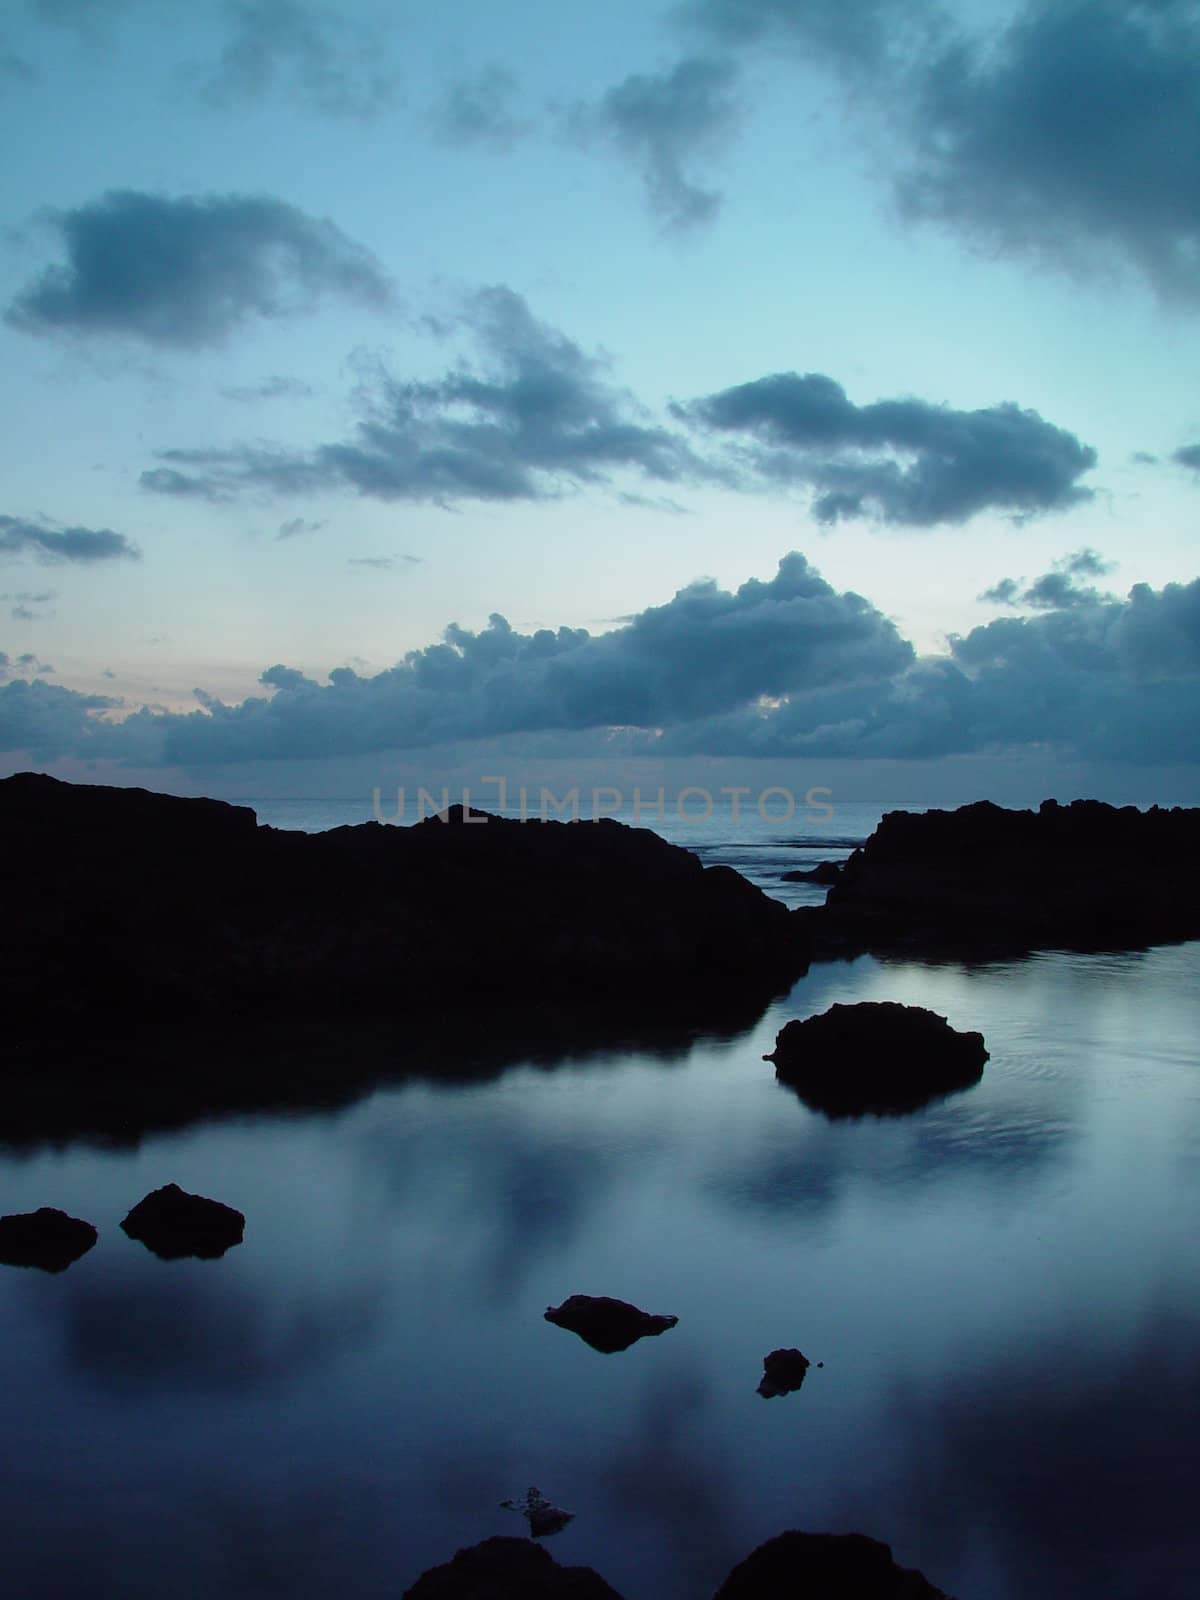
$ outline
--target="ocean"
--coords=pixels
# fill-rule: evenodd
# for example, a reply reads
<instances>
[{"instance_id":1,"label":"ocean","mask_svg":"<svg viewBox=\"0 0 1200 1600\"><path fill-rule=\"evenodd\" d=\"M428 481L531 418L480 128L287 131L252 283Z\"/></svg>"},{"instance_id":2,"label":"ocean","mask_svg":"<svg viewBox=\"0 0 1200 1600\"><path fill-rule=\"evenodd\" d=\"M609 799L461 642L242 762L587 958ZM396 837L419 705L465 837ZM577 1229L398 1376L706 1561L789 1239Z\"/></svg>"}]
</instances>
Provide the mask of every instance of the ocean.
<instances>
[{"instance_id":1,"label":"ocean","mask_svg":"<svg viewBox=\"0 0 1200 1600\"><path fill-rule=\"evenodd\" d=\"M534 1486L576 1515L546 1546L561 1563L592 1565L628 1600L707 1600L734 1562L784 1528L867 1532L957 1600L1193 1600L1200 1561L1200 1252L1200 943L1119 954L1040 953L1024 960L969 963L863 959L818 963L743 1034L639 1039L533 1059L446 1066L428 1035L313 1037L331 1072L366 1047L391 1081L349 1104L217 1118L123 1144L0 1145L0 1212L58 1206L100 1228L98 1246L60 1276L0 1267L0 1339L6 1362L0 1538L6 1592L27 1600L82 1594L98 1600L396 1599L425 1568L488 1536L526 1531L504 1501ZM832 1121L806 1109L763 1060L785 1020L864 998L919 1003L984 1034L990 1057L978 1086L905 1116ZM783 870L845 856L887 805L765 819L754 806L693 824L666 815L660 829L792 903L819 903L823 889L779 882ZM120 1231L120 1219L143 1194L169 1181L237 1206L247 1217L245 1242L217 1261L160 1261ZM617 1296L680 1320L666 1333L605 1356L542 1317L571 1293ZM261 822L312 830L370 819L371 797L358 801L254 802ZM755 1392L767 1351L794 1345L814 1362L800 1391L768 1401ZM231 1027L224 1049L243 1056L255 1046Z\"/></svg>"}]
</instances>

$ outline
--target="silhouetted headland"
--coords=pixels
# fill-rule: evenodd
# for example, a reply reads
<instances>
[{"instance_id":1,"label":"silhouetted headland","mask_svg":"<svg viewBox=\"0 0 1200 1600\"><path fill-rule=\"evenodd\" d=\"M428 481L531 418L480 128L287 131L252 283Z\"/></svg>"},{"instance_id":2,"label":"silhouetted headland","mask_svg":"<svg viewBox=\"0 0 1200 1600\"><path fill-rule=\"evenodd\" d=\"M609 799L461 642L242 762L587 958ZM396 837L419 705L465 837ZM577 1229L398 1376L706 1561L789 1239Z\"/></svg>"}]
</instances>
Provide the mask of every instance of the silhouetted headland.
<instances>
[{"instance_id":1,"label":"silhouetted headland","mask_svg":"<svg viewBox=\"0 0 1200 1600\"><path fill-rule=\"evenodd\" d=\"M1047 799L1036 812L1007 810L985 801L948 811L887 813L869 839L847 860L823 907L801 910L820 956L872 952L984 957L1049 948L1088 950L1139 948L1200 937L1200 809L1120 807L1083 799L1064 806Z\"/></svg>"},{"instance_id":2,"label":"silhouetted headland","mask_svg":"<svg viewBox=\"0 0 1200 1600\"><path fill-rule=\"evenodd\" d=\"M217 1259L244 1239L245 1217L241 1212L221 1202L185 1191L172 1182L147 1195L132 1208L121 1223L121 1229L131 1238L139 1241L164 1261L186 1258Z\"/></svg>"},{"instance_id":3,"label":"silhouetted headland","mask_svg":"<svg viewBox=\"0 0 1200 1600\"><path fill-rule=\"evenodd\" d=\"M98 1230L91 1224L51 1207L41 1207L36 1212L15 1214L0 1217L0 1264L36 1268L53 1273L61 1272L89 1251L97 1242Z\"/></svg>"}]
</instances>

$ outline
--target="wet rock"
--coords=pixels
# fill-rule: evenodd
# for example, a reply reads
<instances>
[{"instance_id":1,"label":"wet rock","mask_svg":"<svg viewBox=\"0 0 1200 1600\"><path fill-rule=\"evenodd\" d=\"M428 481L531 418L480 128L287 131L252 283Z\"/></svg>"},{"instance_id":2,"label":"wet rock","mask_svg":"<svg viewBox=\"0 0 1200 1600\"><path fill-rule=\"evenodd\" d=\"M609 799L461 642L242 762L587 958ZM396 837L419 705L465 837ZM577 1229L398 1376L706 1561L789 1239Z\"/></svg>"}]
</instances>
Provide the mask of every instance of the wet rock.
<instances>
[{"instance_id":1,"label":"wet rock","mask_svg":"<svg viewBox=\"0 0 1200 1600\"><path fill-rule=\"evenodd\" d=\"M132 1209L120 1225L128 1236L141 1242L162 1260L189 1257L216 1259L243 1240L245 1219L242 1213L220 1202L186 1192L171 1183L149 1194Z\"/></svg>"},{"instance_id":2,"label":"wet rock","mask_svg":"<svg viewBox=\"0 0 1200 1600\"><path fill-rule=\"evenodd\" d=\"M561 1567L544 1548L526 1539L495 1537L458 1552L449 1563L427 1570L403 1595L401 1600L621 1600L621 1596L590 1567Z\"/></svg>"},{"instance_id":3,"label":"wet rock","mask_svg":"<svg viewBox=\"0 0 1200 1600\"><path fill-rule=\"evenodd\" d=\"M781 874L781 882L810 882L822 885L832 885L839 882L841 875L841 864L836 862L821 862L811 869L792 869Z\"/></svg>"},{"instance_id":4,"label":"wet rock","mask_svg":"<svg viewBox=\"0 0 1200 1600\"><path fill-rule=\"evenodd\" d=\"M562 1530L574 1517L574 1513L556 1506L535 1487L531 1486L520 1501L506 1500L500 1503L502 1508L516 1511L527 1518L532 1537L537 1538L550 1536Z\"/></svg>"},{"instance_id":5,"label":"wet rock","mask_svg":"<svg viewBox=\"0 0 1200 1600\"><path fill-rule=\"evenodd\" d=\"M657 1335L675 1326L679 1318L673 1315L653 1315L618 1299L574 1294L557 1307L548 1307L545 1313L546 1320L575 1333L594 1348L604 1353L614 1353L624 1350L644 1336Z\"/></svg>"},{"instance_id":6,"label":"wet rock","mask_svg":"<svg viewBox=\"0 0 1200 1600\"><path fill-rule=\"evenodd\" d=\"M897 1567L888 1546L859 1534L834 1535L788 1531L762 1544L732 1570L715 1595L713 1600L779 1600L782 1596L809 1597L816 1600L947 1600L945 1594L928 1582L919 1571Z\"/></svg>"},{"instance_id":7,"label":"wet rock","mask_svg":"<svg viewBox=\"0 0 1200 1600\"><path fill-rule=\"evenodd\" d=\"M800 1389L811 1363L797 1348L782 1348L770 1352L764 1359L764 1373L756 1391L765 1398L777 1397Z\"/></svg>"},{"instance_id":8,"label":"wet rock","mask_svg":"<svg viewBox=\"0 0 1200 1600\"><path fill-rule=\"evenodd\" d=\"M98 1231L91 1223L70 1216L57 1208L43 1207L34 1212L0 1217L0 1264L38 1268L51 1273L61 1272L89 1251L97 1241Z\"/></svg>"},{"instance_id":9,"label":"wet rock","mask_svg":"<svg viewBox=\"0 0 1200 1600\"><path fill-rule=\"evenodd\" d=\"M777 1078L796 1090L805 1104L832 1117L909 1112L944 1094L978 1083L988 1056L981 1033L955 1031L944 1017L924 1008L891 1002L864 1002L851 1005L836 1004L823 1013L801 1021L789 1021L777 1036L775 1052L763 1058L775 1064Z\"/></svg>"}]
</instances>

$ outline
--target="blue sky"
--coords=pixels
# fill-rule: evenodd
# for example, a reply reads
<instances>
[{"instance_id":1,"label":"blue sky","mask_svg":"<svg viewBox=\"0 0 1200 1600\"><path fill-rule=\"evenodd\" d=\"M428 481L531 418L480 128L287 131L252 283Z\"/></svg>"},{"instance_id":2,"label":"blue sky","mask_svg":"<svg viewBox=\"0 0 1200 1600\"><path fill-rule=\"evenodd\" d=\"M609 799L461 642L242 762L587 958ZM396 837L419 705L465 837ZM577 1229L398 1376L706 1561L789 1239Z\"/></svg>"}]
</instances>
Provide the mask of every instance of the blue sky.
<instances>
[{"instance_id":1,"label":"blue sky","mask_svg":"<svg viewBox=\"0 0 1200 1600\"><path fill-rule=\"evenodd\" d=\"M0 107L6 151L0 286L5 472L0 518L0 763L222 793L348 793L403 772L522 770L544 762L804 772L927 798L1050 788L1193 800L1200 789L1200 585L1192 552L1200 488L1200 7L1175 0L1008 5L760 0L413 6L268 0L10 0L0 21Z\"/></svg>"}]
</instances>

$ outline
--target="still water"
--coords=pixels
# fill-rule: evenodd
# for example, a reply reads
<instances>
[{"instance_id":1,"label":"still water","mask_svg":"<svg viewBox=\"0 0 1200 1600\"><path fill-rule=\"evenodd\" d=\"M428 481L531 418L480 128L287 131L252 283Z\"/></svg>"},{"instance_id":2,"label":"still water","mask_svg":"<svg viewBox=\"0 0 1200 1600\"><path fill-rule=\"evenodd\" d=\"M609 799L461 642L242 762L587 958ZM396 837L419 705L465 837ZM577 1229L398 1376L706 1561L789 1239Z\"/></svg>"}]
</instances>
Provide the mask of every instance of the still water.
<instances>
[{"instance_id":1,"label":"still water","mask_svg":"<svg viewBox=\"0 0 1200 1600\"><path fill-rule=\"evenodd\" d=\"M1200 944L1122 955L1049 955L973 968L861 961L818 965L746 1035L515 1065L483 1082L436 1083L436 1051L423 1044L408 1077L339 1110L254 1115L146 1137L134 1148L0 1150L0 1211L58 1205L100 1227L99 1245L61 1276L0 1267L0 1340L5 1362L0 1555L6 1592L23 1597L389 1599L460 1546L525 1525L497 1503L534 1484L577 1516L548 1546L560 1561L593 1565L629 1600L702 1600L753 1545L787 1527L867 1531L959 1600L1193 1598L1200 1559L1200 1261L1195 1244L1200 1195ZM784 1020L859 998L919 1002L984 1033L991 1055L981 1085L906 1117L833 1122L806 1110L761 1058ZM144 1193L171 1180L245 1212L246 1242L217 1261L160 1261L120 1232L119 1219ZM543 1309L575 1292L615 1295L680 1318L675 1329L606 1357L542 1318ZM799 1393L767 1401L755 1394L766 1352L797 1344L815 1363Z\"/></svg>"}]
</instances>

